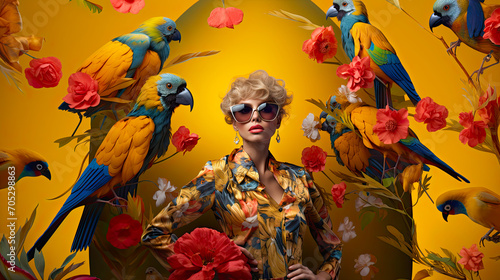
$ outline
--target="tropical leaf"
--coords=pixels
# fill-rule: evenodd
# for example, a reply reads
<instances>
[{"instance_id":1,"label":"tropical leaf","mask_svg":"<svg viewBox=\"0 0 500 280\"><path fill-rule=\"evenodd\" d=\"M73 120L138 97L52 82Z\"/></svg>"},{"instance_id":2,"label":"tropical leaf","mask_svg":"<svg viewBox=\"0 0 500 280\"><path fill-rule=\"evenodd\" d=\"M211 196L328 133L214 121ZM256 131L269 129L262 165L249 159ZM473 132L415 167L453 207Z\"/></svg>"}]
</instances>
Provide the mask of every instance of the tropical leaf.
<instances>
[{"instance_id":1,"label":"tropical leaf","mask_svg":"<svg viewBox=\"0 0 500 280\"><path fill-rule=\"evenodd\" d=\"M413 280L419 280L432 276L432 270L424 269L419 271L415 274Z\"/></svg>"},{"instance_id":2,"label":"tropical leaf","mask_svg":"<svg viewBox=\"0 0 500 280\"><path fill-rule=\"evenodd\" d=\"M211 50L209 51L197 52L180 55L176 57L169 61L169 63L164 66L163 69L167 68L174 65L182 63L194 58L201 57L211 56L219 53L221 51Z\"/></svg>"},{"instance_id":3,"label":"tropical leaf","mask_svg":"<svg viewBox=\"0 0 500 280\"><path fill-rule=\"evenodd\" d=\"M2 255L0 255L0 279L4 280L37 280L35 277L26 271L16 266L12 267ZM10 267L11 270L9 270ZM14 271L12 271L13 268Z\"/></svg>"},{"instance_id":4,"label":"tropical leaf","mask_svg":"<svg viewBox=\"0 0 500 280\"><path fill-rule=\"evenodd\" d=\"M86 0L75 0L77 3L85 6L88 7L91 12L96 13L96 12L98 13L102 12L103 7L90 1ZM72 1L74 0L70 0L68 1Z\"/></svg>"},{"instance_id":5,"label":"tropical leaf","mask_svg":"<svg viewBox=\"0 0 500 280\"><path fill-rule=\"evenodd\" d=\"M53 270L54 271L50 274L49 279L55 279L59 273L61 273L64 269L66 265L68 265L71 260L76 256L76 252L74 252L74 253L70 255L66 258L61 266L61 267L58 268Z\"/></svg>"},{"instance_id":6,"label":"tropical leaf","mask_svg":"<svg viewBox=\"0 0 500 280\"><path fill-rule=\"evenodd\" d=\"M354 131L360 136L357 132L349 117L346 112L341 111L340 109L336 109L332 110L330 107L330 105L326 106L324 102L320 99L317 100L313 99L306 99L307 102L309 102L318 107L323 111L334 118L337 122L342 124L353 131Z\"/></svg>"},{"instance_id":7,"label":"tropical leaf","mask_svg":"<svg viewBox=\"0 0 500 280\"><path fill-rule=\"evenodd\" d=\"M107 134L109 130L95 129L96 128L85 131L83 134L68 137L64 137L56 140L53 142L59 144L59 148L60 148L68 144L73 140L76 139L77 143L88 137L98 137L100 140L100 136L107 135Z\"/></svg>"},{"instance_id":8,"label":"tropical leaf","mask_svg":"<svg viewBox=\"0 0 500 280\"><path fill-rule=\"evenodd\" d=\"M16 255L18 255L23 246L28 233L32 226L34 222L36 216L36 212L38 205L37 205L33 211L29 219L30 220L26 219L26 221L24 225L20 227L16 233L16 237L15 237L18 243L16 249Z\"/></svg>"},{"instance_id":9,"label":"tropical leaf","mask_svg":"<svg viewBox=\"0 0 500 280\"><path fill-rule=\"evenodd\" d=\"M269 12L269 15L275 16L279 18L290 20L301 23L306 25L300 26L300 27L305 29L308 30L313 30L319 27L321 27L320 26L313 23L313 22L306 18L302 16L295 14L282 10L278 11L273 11Z\"/></svg>"},{"instance_id":10,"label":"tropical leaf","mask_svg":"<svg viewBox=\"0 0 500 280\"><path fill-rule=\"evenodd\" d=\"M361 221L361 227L363 231L365 227L372 222L375 217L376 213L371 211L367 211L363 213L362 212Z\"/></svg>"},{"instance_id":11,"label":"tropical leaf","mask_svg":"<svg viewBox=\"0 0 500 280\"><path fill-rule=\"evenodd\" d=\"M414 256L411 251L410 251L405 247L401 245L398 241L392 238L384 236L378 236L379 239L388 244L398 249L402 252L409 256L410 258L414 258Z\"/></svg>"},{"instance_id":12,"label":"tropical leaf","mask_svg":"<svg viewBox=\"0 0 500 280\"><path fill-rule=\"evenodd\" d=\"M428 253L427 259L429 259L433 260L437 262L440 262L447 265L448 266L453 268L456 269L457 267L455 263L451 261L451 258L445 258L441 257L438 255L434 253L430 253L429 255Z\"/></svg>"},{"instance_id":13,"label":"tropical leaf","mask_svg":"<svg viewBox=\"0 0 500 280\"><path fill-rule=\"evenodd\" d=\"M72 264L68 267L58 274L54 280L60 280L69 273L76 269L84 264L84 262L83 262L76 264Z\"/></svg>"},{"instance_id":14,"label":"tropical leaf","mask_svg":"<svg viewBox=\"0 0 500 280\"><path fill-rule=\"evenodd\" d=\"M38 249L35 249L34 260L37 271L41 278L42 279L44 278L45 262L44 257L42 252L38 251Z\"/></svg>"},{"instance_id":15,"label":"tropical leaf","mask_svg":"<svg viewBox=\"0 0 500 280\"><path fill-rule=\"evenodd\" d=\"M26 271L32 275L35 275L35 273L34 273L29 265L28 259L27 258L27 254L23 248L21 253L19 257L19 268L20 268Z\"/></svg>"}]
</instances>

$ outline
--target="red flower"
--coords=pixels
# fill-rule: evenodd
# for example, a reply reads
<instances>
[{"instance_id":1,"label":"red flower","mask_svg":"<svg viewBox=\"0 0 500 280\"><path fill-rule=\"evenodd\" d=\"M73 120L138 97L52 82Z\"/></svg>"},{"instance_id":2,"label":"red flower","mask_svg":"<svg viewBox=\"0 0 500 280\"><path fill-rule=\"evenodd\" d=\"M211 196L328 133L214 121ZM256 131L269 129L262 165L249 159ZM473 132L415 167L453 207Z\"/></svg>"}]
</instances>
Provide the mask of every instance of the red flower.
<instances>
[{"instance_id":1,"label":"red flower","mask_svg":"<svg viewBox=\"0 0 500 280\"><path fill-rule=\"evenodd\" d=\"M342 65L337 68L337 75L342 78L345 79L349 78L347 86L352 92L356 92L361 88L368 88L373 87L373 82L376 77L370 66L370 58L368 57L360 58L356 55L350 64L346 64Z\"/></svg>"},{"instance_id":2,"label":"red flower","mask_svg":"<svg viewBox=\"0 0 500 280\"><path fill-rule=\"evenodd\" d=\"M216 273L220 279L251 279L250 267L247 262L248 260L243 254L237 245L228 238L225 234L209 228L196 228L191 233L187 233L180 237L174 244L174 250L175 254L167 258L167 262L172 266L171 274L168 280L203 279L213 279Z\"/></svg>"},{"instance_id":3,"label":"red flower","mask_svg":"<svg viewBox=\"0 0 500 280\"><path fill-rule=\"evenodd\" d=\"M125 249L138 244L140 242L143 231L140 221L135 220L127 214L121 214L112 218L109 224L108 231L106 235L106 239L115 247L121 249Z\"/></svg>"},{"instance_id":4,"label":"red flower","mask_svg":"<svg viewBox=\"0 0 500 280\"><path fill-rule=\"evenodd\" d=\"M474 121L474 115L470 112L463 112L459 114L459 122L464 128L459 135L459 139L463 144L467 143L470 147L474 147L479 144L484 142L486 137L486 131L487 125L482 121Z\"/></svg>"},{"instance_id":5,"label":"red flower","mask_svg":"<svg viewBox=\"0 0 500 280\"><path fill-rule=\"evenodd\" d=\"M303 164L307 171L312 172L316 172L323 171L325 167L326 161L327 153L319 147L314 145L310 147L308 147L303 149L302 153L302 157L301 159Z\"/></svg>"},{"instance_id":6,"label":"red flower","mask_svg":"<svg viewBox=\"0 0 500 280\"><path fill-rule=\"evenodd\" d=\"M195 147L198 142L199 138L200 139L198 135L194 133L190 133L189 129L184 126L181 126L173 135L171 140L173 145L177 148L177 152L184 151L185 155L186 151L190 151Z\"/></svg>"},{"instance_id":7,"label":"red flower","mask_svg":"<svg viewBox=\"0 0 500 280\"><path fill-rule=\"evenodd\" d=\"M346 189L346 183L344 182L339 183L341 184L334 184L331 190L332 196L335 203L338 208L342 208L342 206L344 202L344 197Z\"/></svg>"},{"instance_id":8,"label":"red flower","mask_svg":"<svg viewBox=\"0 0 500 280\"><path fill-rule=\"evenodd\" d=\"M446 107L438 104L433 101L431 97L426 97L419 101L416 108L416 113L414 117L417 122L423 122L427 124L427 130L430 132L434 132L440 130L446 126L446 119L448 116L448 111Z\"/></svg>"},{"instance_id":9,"label":"red flower","mask_svg":"<svg viewBox=\"0 0 500 280\"><path fill-rule=\"evenodd\" d=\"M315 29L311 35L311 39L304 41L303 45L302 50L309 55L309 58L316 59L318 63L322 63L326 59L331 58L335 56L337 52L337 42L332 26L329 26L326 28L323 26Z\"/></svg>"},{"instance_id":10,"label":"red flower","mask_svg":"<svg viewBox=\"0 0 500 280\"><path fill-rule=\"evenodd\" d=\"M30 60L30 68L25 68L25 75L27 79L29 84L35 88L49 88L57 86L62 76L62 67L61 63L59 59L55 57L45 57L47 58L35 59Z\"/></svg>"},{"instance_id":11,"label":"red flower","mask_svg":"<svg viewBox=\"0 0 500 280\"><path fill-rule=\"evenodd\" d=\"M477 112L485 124L490 127L495 127L498 122L499 116L499 112L500 98L496 99L491 98L495 93L495 89L489 86L484 95L479 98L479 106L481 106L489 99L493 99L486 104L486 106L476 111Z\"/></svg>"},{"instance_id":12,"label":"red flower","mask_svg":"<svg viewBox=\"0 0 500 280\"><path fill-rule=\"evenodd\" d=\"M136 14L145 7L145 0L110 0L113 7L116 11L123 13L129 13Z\"/></svg>"},{"instance_id":13,"label":"red flower","mask_svg":"<svg viewBox=\"0 0 500 280\"><path fill-rule=\"evenodd\" d=\"M491 14L490 18L486 19L485 22L485 26L483 38L486 39L490 39L491 42L497 45L500 45L500 8L498 8Z\"/></svg>"},{"instance_id":14,"label":"red flower","mask_svg":"<svg viewBox=\"0 0 500 280\"><path fill-rule=\"evenodd\" d=\"M225 8L219 7L212 10L210 15L207 21L210 27L221 28L227 27L230 28L234 28L234 25L237 25L241 23L243 19L243 11L237 8L231 7Z\"/></svg>"},{"instance_id":15,"label":"red flower","mask_svg":"<svg viewBox=\"0 0 500 280\"><path fill-rule=\"evenodd\" d=\"M408 136L408 129L409 125L408 114L408 110L403 108L397 111L390 109L387 104L385 109L378 109L377 114L377 123L373 126L373 130L378 136L380 140L385 144L393 144L398 142L399 140L404 139Z\"/></svg>"},{"instance_id":16,"label":"red flower","mask_svg":"<svg viewBox=\"0 0 500 280\"><path fill-rule=\"evenodd\" d=\"M68 93L63 99L68 104L70 108L81 110L84 110L90 107L94 107L98 105L100 101L100 97L98 93L98 82L89 75L81 72L77 72L72 74L69 78L69 85L67 89Z\"/></svg>"},{"instance_id":17,"label":"red flower","mask_svg":"<svg viewBox=\"0 0 500 280\"><path fill-rule=\"evenodd\" d=\"M459 255L463 257L458 261L458 263L464 265L465 269L474 271L478 272L477 271L485 268L483 264L482 259L485 255L479 251L476 244L473 244L470 249L468 249L464 247L462 248L459 254Z\"/></svg>"}]
</instances>

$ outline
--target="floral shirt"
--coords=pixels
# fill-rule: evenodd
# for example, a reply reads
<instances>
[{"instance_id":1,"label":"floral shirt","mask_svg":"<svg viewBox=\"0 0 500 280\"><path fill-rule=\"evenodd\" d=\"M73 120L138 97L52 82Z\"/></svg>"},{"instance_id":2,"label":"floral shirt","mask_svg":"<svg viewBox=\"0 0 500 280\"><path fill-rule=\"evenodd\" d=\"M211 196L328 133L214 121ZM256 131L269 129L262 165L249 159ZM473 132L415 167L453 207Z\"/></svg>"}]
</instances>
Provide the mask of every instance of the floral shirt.
<instances>
[{"instance_id":1,"label":"floral shirt","mask_svg":"<svg viewBox=\"0 0 500 280\"><path fill-rule=\"evenodd\" d=\"M269 156L268 167L273 173L277 181L284 191L281 201L278 203L265 192L265 186L260 183L257 169L245 151L240 147L219 161L209 161L195 179L182 188L178 196L154 218L144 233L142 240L144 244L152 249L158 260L164 264L167 257L173 254L172 231L191 222L210 209L212 209L225 234L237 244L246 248L258 260L260 279L284 279L289 266L302 262L302 246L307 227L316 241L325 260L319 269L330 274L335 280L339 272L342 245L338 237L333 233L331 221L326 207L319 192L308 173L301 167L276 161L272 155ZM227 165L225 176L221 174L222 168L216 169L213 165L222 162Z\"/></svg>"}]
</instances>

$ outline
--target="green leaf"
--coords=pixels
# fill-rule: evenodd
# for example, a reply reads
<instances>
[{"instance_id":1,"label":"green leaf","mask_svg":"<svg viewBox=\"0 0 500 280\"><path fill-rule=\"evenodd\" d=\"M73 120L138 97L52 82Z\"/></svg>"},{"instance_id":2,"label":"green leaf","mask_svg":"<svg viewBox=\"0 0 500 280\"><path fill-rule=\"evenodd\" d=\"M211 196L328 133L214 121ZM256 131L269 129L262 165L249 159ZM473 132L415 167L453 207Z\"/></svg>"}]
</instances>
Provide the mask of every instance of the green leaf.
<instances>
[{"instance_id":1,"label":"green leaf","mask_svg":"<svg viewBox=\"0 0 500 280\"><path fill-rule=\"evenodd\" d=\"M82 4L87 7L88 7L91 12L95 13L95 12L99 13L102 12L102 6L98 5L87 0L75 0L78 4ZM70 0L68 1L73 1L71 0Z\"/></svg>"},{"instance_id":2,"label":"green leaf","mask_svg":"<svg viewBox=\"0 0 500 280\"><path fill-rule=\"evenodd\" d=\"M361 219L361 225L363 231L365 227L372 222L375 217L376 213L374 212L368 211L364 213L363 212Z\"/></svg>"},{"instance_id":3,"label":"green leaf","mask_svg":"<svg viewBox=\"0 0 500 280\"><path fill-rule=\"evenodd\" d=\"M49 279L55 279L58 274L62 272L65 266L76 256L76 252L74 252L74 253L70 255L66 258L61 266L62 267L60 267L56 269L50 274Z\"/></svg>"},{"instance_id":4,"label":"green leaf","mask_svg":"<svg viewBox=\"0 0 500 280\"><path fill-rule=\"evenodd\" d=\"M34 273L29 265L28 258L27 260L27 255L24 249L25 248L23 248L20 255L19 262L19 267L24 270L28 272L32 275L35 275L35 273Z\"/></svg>"},{"instance_id":5,"label":"green leaf","mask_svg":"<svg viewBox=\"0 0 500 280\"><path fill-rule=\"evenodd\" d=\"M16 249L16 255L19 254L20 250L23 248L26 237L32 226L35 220L36 215L36 211L38 206L38 204L33 211L28 221L28 219L27 218L25 224L18 229L18 232L16 232L16 239L18 243Z\"/></svg>"},{"instance_id":6,"label":"green leaf","mask_svg":"<svg viewBox=\"0 0 500 280\"><path fill-rule=\"evenodd\" d=\"M389 178L384 178L382 181L382 185L387 188L388 188L393 184L394 180L395 179L391 177Z\"/></svg>"},{"instance_id":7,"label":"green leaf","mask_svg":"<svg viewBox=\"0 0 500 280\"><path fill-rule=\"evenodd\" d=\"M35 266L42 280L44 277L45 261L43 255L43 253L38 251L39 250L35 249L34 259L35 263Z\"/></svg>"},{"instance_id":8,"label":"green leaf","mask_svg":"<svg viewBox=\"0 0 500 280\"><path fill-rule=\"evenodd\" d=\"M427 257L427 259L430 259L439 262L443 263L455 269L457 268L455 263L452 262L450 258L444 258L437 255L433 253L430 253Z\"/></svg>"},{"instance_id":9,"label":"green leaf","mask_svg":"<svg viewBox=\"0 0 500 280\"><path fill-rule=\"evenodd\" d=\"M63 270L63 272L59 273L57 277L53 280L59 280L63 278L65 276L72 271L76 269L84 264L84 262L80 262L82 263L75 264L71 264L70 266Z\"/></svg>"}]
</instances>

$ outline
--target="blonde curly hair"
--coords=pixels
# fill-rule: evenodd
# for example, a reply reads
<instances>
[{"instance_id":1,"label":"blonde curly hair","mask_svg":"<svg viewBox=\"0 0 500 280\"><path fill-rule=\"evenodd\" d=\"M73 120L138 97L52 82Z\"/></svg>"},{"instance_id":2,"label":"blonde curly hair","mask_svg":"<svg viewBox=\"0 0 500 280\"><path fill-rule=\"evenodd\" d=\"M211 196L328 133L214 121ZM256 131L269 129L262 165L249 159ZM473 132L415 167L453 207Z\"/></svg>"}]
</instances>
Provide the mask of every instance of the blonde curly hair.
<instances>
[{"instance_id":1,"label":"blonde curly hair","mask_svg":"<svg viewBox=\"0 0 500 280\"><path fill-rule=\"evenodd\" d=\"M277 79L271 76L265 70L258 70L250 74L248 78L242 77L238 77L231 85L230 89L223 98L220 107L224 114L226 123L231 124L233 123L233 118L230 109L230 107L237 104L243 100L248 99L256 99L264 101L272 101L280 106L279 119L289 116L285 108L292 102L292 95L287 95L287 91L285 88L285 83L282 79Z\"/></svg>"}]
</instances>

